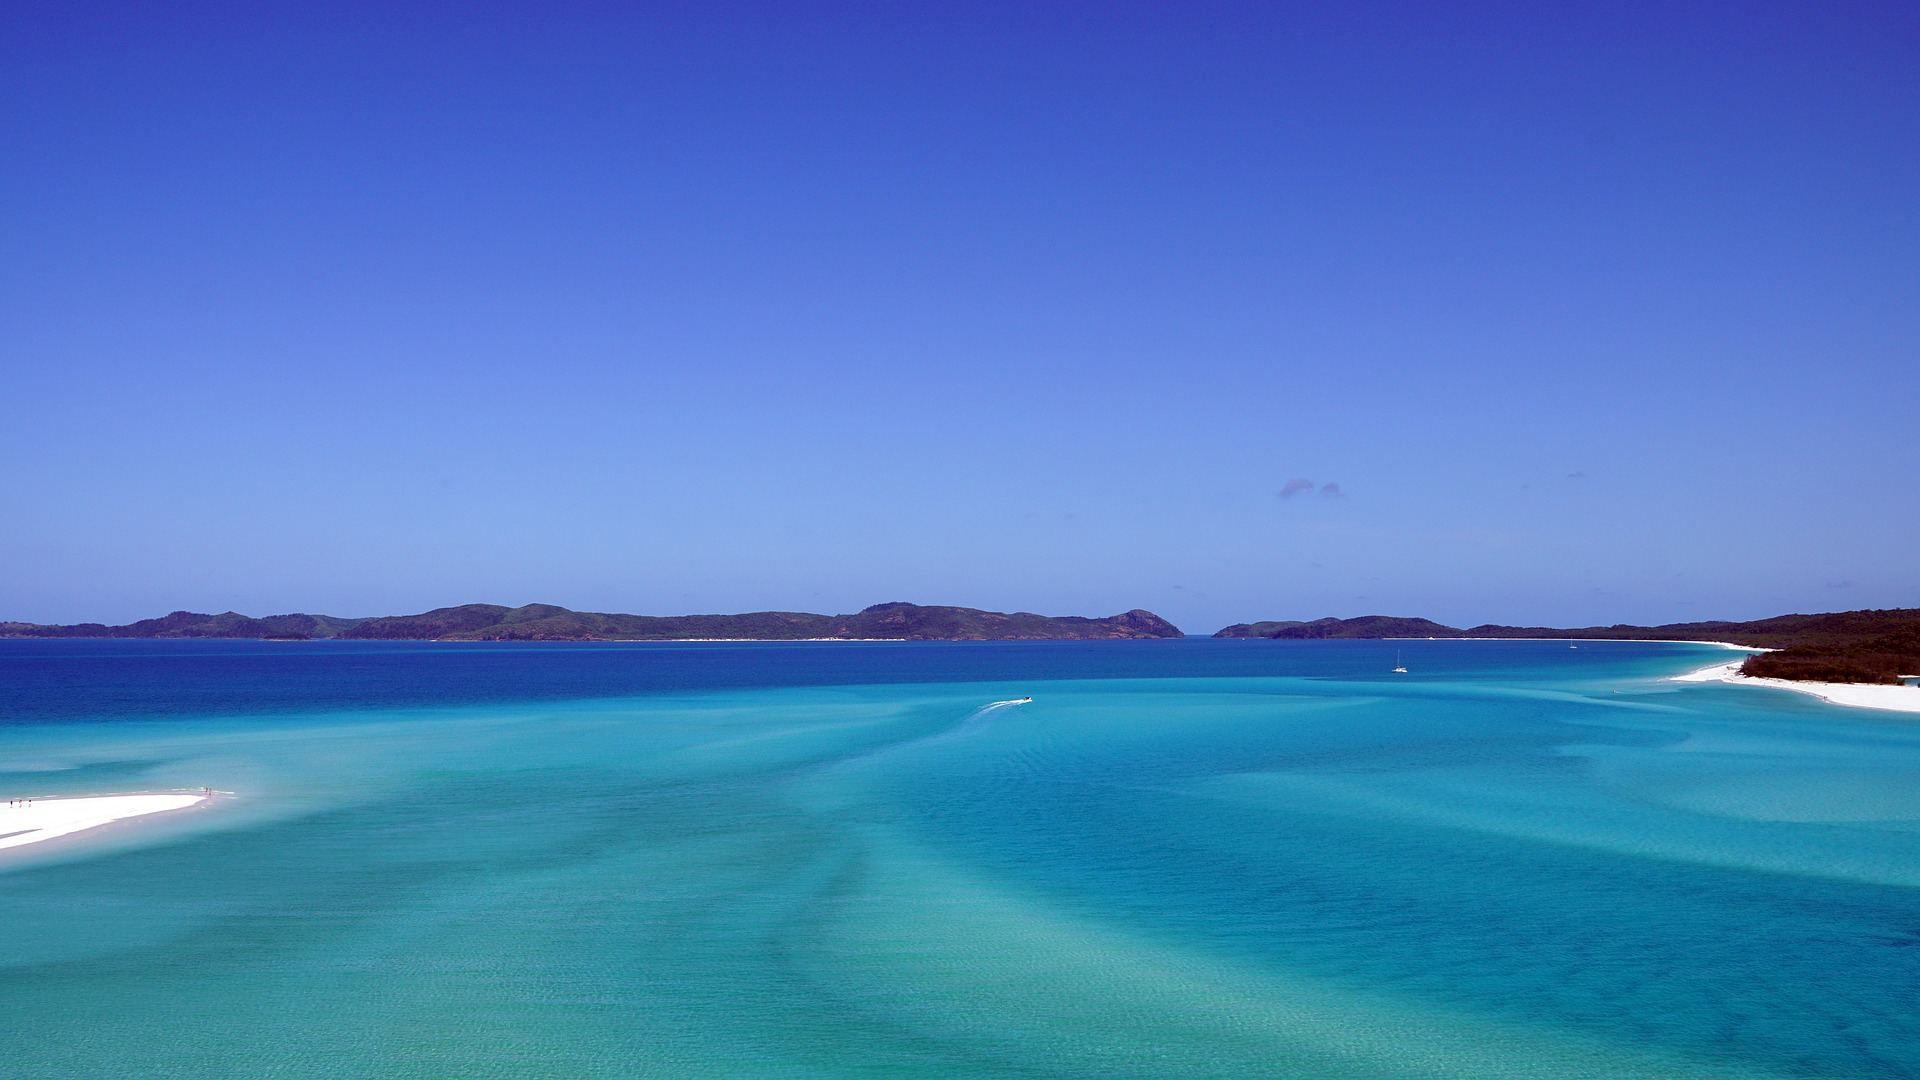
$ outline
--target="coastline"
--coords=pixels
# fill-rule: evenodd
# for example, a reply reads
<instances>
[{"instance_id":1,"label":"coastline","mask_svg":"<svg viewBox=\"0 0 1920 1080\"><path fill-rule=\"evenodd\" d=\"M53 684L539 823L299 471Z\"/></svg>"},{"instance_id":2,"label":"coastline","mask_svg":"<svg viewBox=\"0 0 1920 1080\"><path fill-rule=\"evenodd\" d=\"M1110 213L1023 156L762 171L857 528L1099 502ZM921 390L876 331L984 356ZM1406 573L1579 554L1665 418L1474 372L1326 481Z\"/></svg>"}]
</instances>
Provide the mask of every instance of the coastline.
<instances>
[{"instance_id":1,"label":"coastline","mask_svg":"<svg viewBox=\"0 0 1920 1080\"><path fill-rule=\"evenodd\" d=\"M1108 637L958 638L858 637L756 638L748 637L663 638L564 637L544 638L294 638L179 636L174 637L95 635L56 636L15 634L0 634L0 641L129 641L258 642L272 644L327 644L362 645L372 643L415 643L465 645L528 644L662 644L687 643L996 643L1181 640L1177 637Z\"/></svg>"},{"instance_id":2,"label":"coastline","mask_svg":"<svg viewBox=\"0 0 1920 1080\"><path fill-rule=\"evenodd\" d=\"M9 805L0 806L0 849L15 849L101 828L118 821L190 808L212 802L209 795L187 792L121 794L98 796L9 798Z\"/></svg>"},{"instance_id":3,"label":"coastline","mask_svg":"<svg viewBox=\"0 0 1920 1080\"><path fill-rule=\"evenodd\" d=\"M1459 641L1562 641L1571 642L1594 641L1709 645L1744 652L1765 652L1770 650L1758 647L1746 646L1728 642L1691 639L1605 638L1583 637L1509 637L1457 636L1441 637L1423 636L1419 637L1391 637L1378 640L1436 640Z\"/></svg>"},{"instance_id":4,"label":"coastline","mask_svg":"<svg viewBox=\"0 0 1920 1080\"><path fill-rule=\"evenodd\" d=\"M1715 664L1668 678L1667 681L1689 683L1718 682L1734 685L1779 689L1810 695L1836 706L1920 714L1920 688L1908 685L1820 682L1743 676L1739 672L1740 660ZM1595 638L1497 638L1460 636L1447 638L1408 638L1383 640L1531 641L1655 641L1662 643L1709 645L1746 653L1762 653L1774 650L1726 642L1684 639Z\"/></svg>"},{"instance_id":5,"label":"coastline","mask_svg":"<svg viewBox=\"0 0 1920 1080\"><path fill-rule=\"evenodd\" d=\"M1817 697L1831 704L1848 707L1920 714L1920 688L1906 685L1819 682L1750 677L1739 674L1739 661L1708 666L1691 672L1669 677L1668 681L1689 683L1720 682L1728 684L1788 690Z\"/></svg>"}]
</instances>

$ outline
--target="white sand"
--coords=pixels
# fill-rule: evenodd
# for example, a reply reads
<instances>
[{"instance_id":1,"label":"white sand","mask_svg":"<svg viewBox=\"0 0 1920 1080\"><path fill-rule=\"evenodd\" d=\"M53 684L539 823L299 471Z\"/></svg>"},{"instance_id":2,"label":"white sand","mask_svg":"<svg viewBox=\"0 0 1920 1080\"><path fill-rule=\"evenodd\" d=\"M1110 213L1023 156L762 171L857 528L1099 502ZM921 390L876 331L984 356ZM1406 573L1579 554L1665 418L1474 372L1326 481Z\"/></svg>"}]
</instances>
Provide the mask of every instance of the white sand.
<instances>
[{"instance_id":1,"label":"white sand","mask_svg":"<svg viewBox=\"0 0 1920 1080\"><path fill-rule=\"evenodd\" d=\"M1428 637L1407 638L1389 637L1377 640L1437 640L1460 641L1549 641L1577 643L1592 641L1638 643L1669 643L1711 645L1744 652L1764 652L1769 650L1726 642L1691 639L1594 638L1483 637L1456 636L1452 637Z\"/></svg>"},{"instance_id":2,"label":"white sand","mask_svg":"<svg viewBox=\"0 0 1920 1080\"><path fill-rule=\"evenodd\" d=\"M1747 677L1739 674L1740 661L1711 666L1670 678L1678 682L1724 682L1737 685L1768 687L1810 694L1837 705L1920 713L1920 687L1907 685L1864 684L1819 682Z\"/></svg>"},{"instance_id":3,"label":"white sand","mask_svg":"<svg viewBox=\"0 0 1920 1080\"><path fill-rule=\"evenodd\" d=\"M18 847L96 828L122 819L187 808L208 801L201 793L153 793L64 798L34 798L30 800L9 796L0 806L0 849Z\"/></svg>"}]
</instances>

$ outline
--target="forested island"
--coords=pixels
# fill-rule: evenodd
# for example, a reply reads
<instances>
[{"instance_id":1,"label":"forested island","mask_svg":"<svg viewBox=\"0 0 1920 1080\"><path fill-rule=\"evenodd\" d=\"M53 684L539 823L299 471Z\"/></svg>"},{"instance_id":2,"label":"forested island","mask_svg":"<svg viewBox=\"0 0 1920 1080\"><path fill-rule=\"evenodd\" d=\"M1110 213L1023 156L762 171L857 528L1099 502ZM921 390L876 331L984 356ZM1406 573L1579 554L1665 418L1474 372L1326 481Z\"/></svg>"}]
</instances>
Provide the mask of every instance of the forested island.
<instances>
[{"instance_id":1,"label":"forested island","mask_svg":"<svg viewBox=\"0 0 1920 1080\"><path fill-rule=\"evenodd\" d=\"M252 617L233 612L211 614L177 611L165 616L117 626L91 622L64 626L0 621L0 637L67 638L207 638L291 640L567 641L884 639L889 640L1086 640L1173 638L1183 632L1155 614L1139 609L1103 618L994 612L968 608L894 602L875 605L848 616L775 611L725 615L651 616L576 611L552 605L537 604L513 607L480 603L441 608L413 615L353 618L301 613Z\"/></svg>"},{"instance_id":2,"label":"forested island","mask_svg":"<svg viewBox=\"0 0 1920 1080\"><path fill-rule=\"evenodd\" d=\"M1708 621L1649 626L1628 624L1567 628L1489 624L1460 629L1426 619L1383 616L1237 624L1218 631L1214 637L1303 640L1429 637L1501 639L1528 638L1663 640L1708 640L1774 650L1749 657L1740 672L1749 676L1834 682L1897 683L1902 675L1920 674L1920 609L1871 609L1823 614L1793 614L1746 622Z\"/></svg>"},{"instance_id":3,"label":"forested island","mask_svg":"<svg viewBox=\"0 0 1920 1080\"><path fill-rule=\"evenodd\" d=\"M707 615L657 616L577 611L553 605L467 604L408 615L353 618L304 613L252 617L231 611L217 614L181 611L124 625L0 622L0 638L189 638L289 640L582 641L751 640L905 640L938 641L1157 639L1184 636L1178 628L1152 612L1138 609L1107 617L1057 616L892 602L844 615L778 611ZM1422 618L1386 616L1244 623L1222 628L1213 637L1320 640L1404 638L1710 640L1773 650L1747 658L1740 671L1750 676L1836 682L1891 683L1920 672L1920 608L1784 615L1748 622L1710 621L1653 625L1621 624L1572 628L1486 624L1461 628Z\"/></svg>"}]
</instances>

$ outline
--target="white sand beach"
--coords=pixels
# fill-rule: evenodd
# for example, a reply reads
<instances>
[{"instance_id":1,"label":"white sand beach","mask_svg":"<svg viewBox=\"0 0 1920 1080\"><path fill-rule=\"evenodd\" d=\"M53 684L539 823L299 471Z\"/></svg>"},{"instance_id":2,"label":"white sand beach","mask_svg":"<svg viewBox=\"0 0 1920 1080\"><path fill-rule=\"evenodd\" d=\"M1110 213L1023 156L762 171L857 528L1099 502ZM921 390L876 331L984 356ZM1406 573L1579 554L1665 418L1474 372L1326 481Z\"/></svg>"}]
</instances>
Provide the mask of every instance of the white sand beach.
<instances>
[{"instance_id":1,"label":"white sand beach","mask_svg":"<svg viewBox=\"0 0 1920 1080\"><path fill-rule=\"evenodd\" d=\"M1670 678L1677 682L1723 682L1738 685L1776 688L1814 695L1835 705L1920 713L1920 686L1818 682L1748 677L1739 674L1740 660L1710 666Z\"/></svg>"},{"instance_id":2,"label":"white sand beach","mask_svg":"<svg viewBox=\"0 0 1920 1080\"><path fill-rule=\"evenodd\" d=\"M1378 640L1435 640L1458 641L1544 641L1567 642L1577 644L1587 642L1654 643L1710 645L1743 652L1764 652L1770 650L1720 641L1708 641L1693 639L1596 638L1534 637L1478 637L1466 636L1428 637L1386 637Z\"/></svg>"},{"instance_id":3,"label":"white sand beach","mask_svg":"<svg viewBox=\"0 0 1920 1080\"><path fill-rule=\"evenodd\" d=\"M205 793L146 793L64 798L8 797L5 805L0 805L0 849L19 847L100 827L123 819L188 808L209 801Z\"/></svg>"}]
</instances>

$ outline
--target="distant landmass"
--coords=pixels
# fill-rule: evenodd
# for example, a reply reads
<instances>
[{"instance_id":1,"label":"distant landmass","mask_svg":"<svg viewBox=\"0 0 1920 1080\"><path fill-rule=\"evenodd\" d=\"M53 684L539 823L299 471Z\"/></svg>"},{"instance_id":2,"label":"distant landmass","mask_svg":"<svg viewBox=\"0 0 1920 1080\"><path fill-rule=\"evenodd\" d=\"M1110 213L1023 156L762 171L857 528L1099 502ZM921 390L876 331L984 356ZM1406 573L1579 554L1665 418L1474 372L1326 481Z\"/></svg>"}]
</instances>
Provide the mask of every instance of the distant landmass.
<instances>
[{"instance_id":1,"label":"distant landmass","mask_svg":"<svg viewBox=\"0 0 1920 1080\"><path fill-rule=\"evenodd\" d=\"M1183 637L1181 630L1151 612L1138 609L1103 618L994 612L969 608L892 602L844 615L773 611L720 615L652 616L576 611L552 605L460 605L409 615L351 618L302 613L254 617L232 612L210 614L181 611L124 625L0 622L0 638L209 638L283 640L622 641L709 639L756 640L1099 640ZM1234 624L1217 632L1214 637L1316 640L1445 637L1496 639L1530 638L1711 640L1775 650L1746 659L1741 672L1752 676L1836 682L1891 683L1920 672L1920 608L1784 615L1747 622L1722 621L1567 628L1489 624L1460 628L1423 618L1378 615Z\"/></svg>"},{"instance_id":2,"label":"distant landmass","mask_svg":"<svg viewBox=\"0 0 1920 1080\"><path fill-rule=\"evenodd\" d=\"M208 638L294 640L558 641L716 639L773 640L834 639L943 640L1067 640L1168 638L1184 636L1180 630L1153 613L1137 609L1105 618L1059 617L896 602L875 605L850 616L794 612L759 612L729 615L650 616L586 612L540 604L512 607L478 604L441 608L414 615L350 618L300 613L252 617L233 612L210 614L183 611L119 626L89 623L62 626L0 621L0 637L73 638Z\"/></svg>"},{"instance_id":3,"label":"distant landmass","mask_svg":"<svg viewBox=\"0 0 1920 1080\"><path fill-rule=\"evenodd\" d=\"M1374 615L1348 619L1326 618L1309 621L1268 621L1228 626L1212 636L1221 638L1262 638L1295 640L1403 638L1412 637L1457 637L1467 632L1426 619Z\"/></svg>"},{"instance_id":4,"label":"distant landmass","mask_svg":"<svg viewBox=\"0 0 1920 1080\"><path fill-rule=\"evenodd\" d=\"M1776 650L1747 658L1741 672L1749 676L1836 682L1898 683L1901 675L1920 674L1920 609L1881 609L1819 614L1794 614L1747 622L1711 621L1644 626L1627 624L1577 628L1526 627L1486 624L1462 629L1424 619L1382 616L1239 624L1218 631L1215 637L1293 639L1369 639L1419 637L1709 640Z\"/></svg>"}]
</instances>

